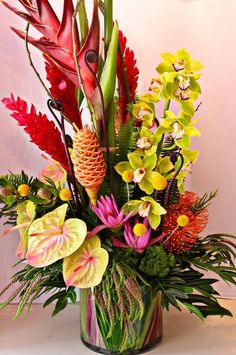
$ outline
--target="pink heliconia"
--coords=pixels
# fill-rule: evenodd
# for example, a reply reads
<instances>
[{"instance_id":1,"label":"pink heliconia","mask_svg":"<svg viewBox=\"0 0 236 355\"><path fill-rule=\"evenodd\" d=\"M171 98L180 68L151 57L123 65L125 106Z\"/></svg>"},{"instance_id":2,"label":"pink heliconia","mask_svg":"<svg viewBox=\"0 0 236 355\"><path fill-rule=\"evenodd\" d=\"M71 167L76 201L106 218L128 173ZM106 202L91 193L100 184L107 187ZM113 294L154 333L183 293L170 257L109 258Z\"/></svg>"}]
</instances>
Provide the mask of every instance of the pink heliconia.
<instances>
[{"instance_id":1,"label":"pink heliconia","mask_svg":"<svg viewBox=\"0 0 236 355\"><path fill-rule=\"evenodd\" d=\"M124 236L125 242L124 242L119 238L113 238L113 244L115 247L124 248L131 248L135 251L141 253L145 250L147 246L148 246L154 243L150 242L151 231L151 227L149 226L148 219L144 217L143 223L147 229L145 234L144 235L140 237L136 236L131 225L129 221L126 221L124 225ZM135 224L139 223L139 222L138 218L135 218Z\"/></svg>"},{"instance_id":2,"label":"pink heliconia","mask_svg":"<svg viewBox=\"0 0 236 355\"><path fill-rule=\"evenodd\" d=\"M93 235L106 228L112 229L114 230L119 228L132 216L133 212L132 212L125 216L123 210L119 211L119 209L116 201L113 195L109 196L111 197L107 196L103 197L102 195L98 201L96 206L91 205L92 210L94 211L99 218L103 224L98 226L92 231L88 233L87 237L89 237Z\"/></svg>"}]
</instances>

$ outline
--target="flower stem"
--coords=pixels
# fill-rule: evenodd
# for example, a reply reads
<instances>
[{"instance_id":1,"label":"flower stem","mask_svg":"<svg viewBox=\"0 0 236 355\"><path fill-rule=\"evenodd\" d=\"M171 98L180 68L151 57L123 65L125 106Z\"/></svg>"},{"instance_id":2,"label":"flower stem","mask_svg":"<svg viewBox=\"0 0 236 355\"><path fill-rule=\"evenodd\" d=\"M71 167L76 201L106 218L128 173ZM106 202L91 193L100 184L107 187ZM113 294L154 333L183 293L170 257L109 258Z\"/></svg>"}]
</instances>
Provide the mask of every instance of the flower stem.
<instances>
[{"instance_id":1,"label":"flower stem","mask_svg":"<svg viewBox=\"0 0 236 355\"><path fill-rule=\"evenodd\" d=\"M105 47L105 59L107 55L107 54L111 39L113 27L113 0L104 0L104 29Z\"/></svg>"}]
</instances>

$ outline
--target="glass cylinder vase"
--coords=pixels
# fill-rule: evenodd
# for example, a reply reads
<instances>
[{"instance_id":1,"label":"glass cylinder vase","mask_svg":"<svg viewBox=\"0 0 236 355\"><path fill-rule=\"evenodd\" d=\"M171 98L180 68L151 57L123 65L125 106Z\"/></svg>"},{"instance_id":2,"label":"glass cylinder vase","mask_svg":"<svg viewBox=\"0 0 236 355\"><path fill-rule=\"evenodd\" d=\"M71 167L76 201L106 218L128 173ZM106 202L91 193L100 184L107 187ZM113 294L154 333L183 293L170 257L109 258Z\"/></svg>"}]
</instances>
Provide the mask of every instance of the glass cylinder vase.
<instances>
[{"instance_id":1,"label":"glass cylinder vase","mask_svg":"<svg viewBox=\"0 0 236 355\"><path fill-rule=\"evenodd\" d=\"M135 319L130 316L122 318L121 315L122 310L117 301L110 300L108 307L106 298L97 288L93 289L84 289L80 291L80 308L81 330L81 337L82 341L87 347L96 352L104 354L138 354L149 351L159 343L162 337L163 326L161 300L161 293L156 291L151 286L141 285L142 303L142 316ZM138 312L135 308L134 304L133 314ZM130 297L127 294L127 299Z\"/></svg>"}]
</instances>

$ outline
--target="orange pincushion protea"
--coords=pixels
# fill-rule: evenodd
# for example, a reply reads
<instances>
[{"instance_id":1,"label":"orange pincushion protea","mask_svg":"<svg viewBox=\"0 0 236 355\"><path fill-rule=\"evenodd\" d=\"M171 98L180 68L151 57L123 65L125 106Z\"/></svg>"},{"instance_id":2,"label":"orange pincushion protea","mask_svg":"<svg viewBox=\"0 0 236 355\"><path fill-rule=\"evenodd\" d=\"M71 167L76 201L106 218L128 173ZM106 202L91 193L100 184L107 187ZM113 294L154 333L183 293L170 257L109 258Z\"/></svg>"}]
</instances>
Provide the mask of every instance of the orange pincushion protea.
<instances>
[{"instance_id":1,"label":"orange pincushion protea","mask_svg":"<svg viewBox=\"0 0 236 355\"><path fill-rule=\"evenodd\" d=\"M94 133L90 129L85 127L85 128L80 130L78 129L73 139L73 148L72 159L74 166L75 175L80 184L85 188L88 195L90 199L92 204L96 204L97 196L105 177L106 173L106 165L104 160L102 151L98 141Z\"/></svg>"},{"instance_id":2,"label":"orange pincushion protea","mask_svg":"<svg viewBox=\"0 0 236 355\"><path fill-rule=\"evenodd\" d=\"M168 211L164 218L163 229L164 227L164 232L167 236L163 243L166 250L171 251L177 254L180 254L187 250L189 250L194 246L196 242L200 232L205 228L208 221L208 210L206 209L201 210L199 213L195 213L191 210L199 200L199 196L192 192L186 192L181 198L179 204L174 204L169 206ZM188 221L185 227L181 227L178 222L178 218L183 216L188 217Z\"/></svg>"}]
</instances>

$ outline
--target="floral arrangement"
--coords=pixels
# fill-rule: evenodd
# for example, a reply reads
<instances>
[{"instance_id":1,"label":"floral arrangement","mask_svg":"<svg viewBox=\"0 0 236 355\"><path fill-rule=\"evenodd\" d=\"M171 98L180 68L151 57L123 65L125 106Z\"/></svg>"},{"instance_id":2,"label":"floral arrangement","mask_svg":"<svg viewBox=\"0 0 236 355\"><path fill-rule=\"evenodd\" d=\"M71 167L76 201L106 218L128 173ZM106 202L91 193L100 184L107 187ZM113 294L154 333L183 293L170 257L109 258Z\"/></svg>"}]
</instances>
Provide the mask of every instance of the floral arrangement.
<instances>
[{"instance_id":1,"label":"floral arrangement","mask_svg":"<svg viewBox=\"0 0 236 355\"><path fill-rule=\"evenodd\" d=\"M55 301L54 315L64 309L70 300L75 305L77 300L76 288L80 288L82 341L92 348L119 353L130 350L147 349L161 338L162 308L169 310L170 304L179 310L186 308L201 319L211 315L232 315L217 300L218 293L213 286L219 278L235 286L235 237L224 233L201 235L208 222L208 208L216 192L199 197L195 192L184 191L184 183L198 157L198 151L191 149L191 138L200 135L195 117L199 107L201 63L193 59L184 48L175 54L164 53L146 93L138 95L137 90L139 72L133 51L127 46L127 40L112 15L112 0L94 1L92 20L89 27L85 1L81 0L74 5L72 0L65 0L61 22L48 1L18 0L27 12L14 8L3 0L3 5L27 21L26 31L12 30L25 41L29 61L49 97L48 105L53 121L20 98L13 95L3 98L2 102L33 143L43 151L47 165L36 178L27 176L23 171L19 175L11 173L0 178L0 200L2 204L0 214L10 226L4 234L19 230L20 240L17 250L18 263L22 268L13 275L9 284L1 291L0 296L13 287L13 292L0 307L4 308L18 296L19 303L15 318L19 317L24 309L29 310L33 302L44 293L48 297L44 307ZM38 73L29 49L30 43L42 52L49 88ZM104 17L104 39L100 40L99 8ZM30 25L34 27L42 34L40 40L29 36ZM69 124L74 129L71 137L66 131ZM207 277L207 271L215 272L216 278Z\"/></svg>"}]
</instances>

